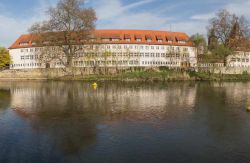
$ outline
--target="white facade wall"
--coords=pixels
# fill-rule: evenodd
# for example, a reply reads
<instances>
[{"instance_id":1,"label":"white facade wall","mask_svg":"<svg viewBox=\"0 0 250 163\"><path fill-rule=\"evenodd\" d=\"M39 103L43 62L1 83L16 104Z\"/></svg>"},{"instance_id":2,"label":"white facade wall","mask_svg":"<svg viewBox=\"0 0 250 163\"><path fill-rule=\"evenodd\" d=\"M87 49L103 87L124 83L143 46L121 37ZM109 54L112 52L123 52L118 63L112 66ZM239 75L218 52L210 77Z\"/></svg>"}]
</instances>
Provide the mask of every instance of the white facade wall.
<instances>
[{"instance_id":1,"label":"white facade wall","mask_svg":"<svg viewBox=\"0 0 250 163\"><path fill-rule=\"evenodd\" d=\"M191 67L197 67L197 57L195 47L185 46L157 45L130 44L103 44L99 46L98 51L90 50L91 51L97 53L98 58L92 59L87 59L83 56L89 52L78 52L81 56L73 61L75 67L88 67L93 66L97 64L97 61L100 67L104 65L102 63L103 59L100 53L106 52L110 52L111 55L105 60L109 63L105 66L112 67L112 66L131 67L157 67L161 66L170 67L183 67L182 63L187 63ZM12 60L11 69L25 69L42 68L46 68L45 63L39 63L39 52L37 52L40 48L31 47L33 48L10 49L10 53ZM51 63L50 68L56 68L63 67L59 60L56 60ZM93 45L94 49L98 45Z\"/></svg>"},{"instance_id":2,"label":"white facade wall","mask_svg":"<svg viewBox=\"0 0 250 163\"><path fill-rule=\"evenodd\" d=\"M250 67L250 52L237 51L236 53L235 51L235 54L231 55L230 54L227 58L227 66L230 67Z\"/></svg>"}]
</instances>

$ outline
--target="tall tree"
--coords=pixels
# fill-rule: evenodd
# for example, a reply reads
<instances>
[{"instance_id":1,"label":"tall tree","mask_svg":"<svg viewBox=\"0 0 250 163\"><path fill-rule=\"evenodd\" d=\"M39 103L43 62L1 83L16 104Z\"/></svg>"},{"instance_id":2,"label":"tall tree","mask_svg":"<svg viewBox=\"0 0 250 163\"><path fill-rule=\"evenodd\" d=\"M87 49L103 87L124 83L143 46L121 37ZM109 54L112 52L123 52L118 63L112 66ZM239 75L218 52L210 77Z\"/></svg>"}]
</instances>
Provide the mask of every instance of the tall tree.
<instances>
[{"instance_id":1,"label":"tall tree","mask_svg":"<svg viewBox=\"0 0 250 163\"><path fill-rule=\"evenodd\" d=\"M205 54L205 53L207 49L207 45L206 40L204 36L198 33L193 35L192 35L190 39L191 39L191 40L194 44L197 50L197 54L199 55L201 54Z\"/></svg>"},{"instance_id":2,"label":"tall tree","mask_svg":"<svg viewBox=\"0 0 250 163\"><path fill-rule=\"evenodd\" d=\"M236 22L240 23L239 24L239 26L243 38L249 38L249 26L247 20L244 16L240 16L240 17L234 14L233 14L226 10L220 10L216 15L214 18L210 19L208 29L208 33L211 33L212 30L214 34L217 38L219 43L224 44L222 45L227 46L228 42L229 39Z\"/></svg>"},{"instance_id":3,"label":"tall tree","mask_svg":"<svg viewBox=\"0 0 250 163\"><path fill-rule=\"evenodd\" d=\"M0 47L0 69L4 68L9 66L10 62L10 57L9 52L6 48L2 47Z\"/></svg>"},{"instance_id":4,"label":"tall tree","mask_svg":"<svg viewBox=\"0 0 250 163\"><path fill-rule=\"evenodd\" d=\"M82 45L90 44L91 37L92 38L96 20L97 20L95 11L91 8L86 8L84 4L84 0L60 0L55 7L51 7L48 11L49 19L43 22L35 23L30 29L30 31L33 35L34 40L32 41L38 46L43 46L39 52L39 57L42 62L48 63L54 60L60 61L65 67L72 67L74 58L79 57L79 52L83 51Z\"/></svg>"},{"instance_id":5,"label":"tall tree","mask_svg":"<svg viewBox=\"0 0 250 163\"><path fill-rule=\"evenodd\" d=\"M208 48L209 50L213 50L217 48L218 46L218 39L216 35L215 36L215 32L214 29L210 29L210 31L208 33Z\"/></svg>"}]
</instances>

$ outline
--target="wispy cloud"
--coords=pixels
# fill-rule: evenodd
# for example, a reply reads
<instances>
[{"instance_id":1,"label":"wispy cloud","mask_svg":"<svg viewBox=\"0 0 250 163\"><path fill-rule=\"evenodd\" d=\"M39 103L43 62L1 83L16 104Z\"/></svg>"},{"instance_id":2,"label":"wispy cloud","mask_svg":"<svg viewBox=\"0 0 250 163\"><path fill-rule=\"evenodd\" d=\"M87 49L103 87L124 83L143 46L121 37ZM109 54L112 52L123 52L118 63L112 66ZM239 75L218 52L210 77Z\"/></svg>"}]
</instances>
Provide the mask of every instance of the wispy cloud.
<instances>
[{"instance_id":1,"label":"wispy cloud","mask_svg":"<svg viewBox=\"0 0 250 163\"><path fill-rule=\"evenodd\" d=\"M98 28L117 28L122 29L126 28L131 29L158 29L163 27L167 23L168 19L166 16L160 15L155 12L149 11L142 11L132 10L135 9L143 8L144 5L149 5L147 4L153 5L150 3L156 3L156 0L143 0L138 2L127 4L123 4L121 0L113 0L108 2L105 0L98 0L98 3L96 3L95 7L97 11L98 19L99 19Z\"/></svg>"},{"instance_id":2,"label":"wispy cloud","mask_svg":"<svg viewBox=\"0 0 250 163\"><path fill-rule=\"evenodd\" d=\"M206 28L208 20L214 16L218 10L224 8L239 15L245 15L248 19L250 16L249 7L250 9L250 0L203 0L205 1L195 0L186 1L180 0L173 1L165 0L92 0L86 0L87 6L95 9L98 17L97 28L105 29L109 28L114 29L114 28L123 29L145 29L166 30L170 30L170 26L172 31L180 31L185 32L191 35L198 32L206 35ZM43 20L47 18L45 12L49 6L54 6L58 0L37 0L35 2L36 6L27 6L30 14L24 16L20 15L13 15L17 11L6 10L5 8L6 3L0 3L0 45L8 46L20 35L27 32L27 29L35 22ZM14 1L19 2L19 0L8 1L11 5L9 6L15 6ZM17 6L14 10L20 10ZM33 2L32 0L26 0Z\"/></svg>"},{"instance_id":3,"label":"wispy cloud","mask_svg":"<svg viewBox=\"0 0 250 163\"><path fill-rule=\"evenodd\" d=\"M26 33L27 33L27 31L32 24L38 21L40 21L46 18L47 17L45 13L48 7L48 3L44 3L46 2L44 0L40 0L39 3L39 5L31 10L31 17L24 19L26 18L22 18L8 15L0 14L0 21L1 19L0 28L0 44L7 47L20 35Z\"/></svg>"}]
</instances>

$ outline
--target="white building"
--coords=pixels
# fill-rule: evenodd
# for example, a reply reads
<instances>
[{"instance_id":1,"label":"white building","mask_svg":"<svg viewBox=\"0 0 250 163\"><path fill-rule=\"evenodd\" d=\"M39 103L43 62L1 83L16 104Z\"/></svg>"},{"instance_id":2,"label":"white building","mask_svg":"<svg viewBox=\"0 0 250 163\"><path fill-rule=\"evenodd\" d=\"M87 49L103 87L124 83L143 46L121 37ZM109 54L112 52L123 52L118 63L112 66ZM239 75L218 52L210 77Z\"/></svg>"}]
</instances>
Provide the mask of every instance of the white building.
<instances>
[{"instance_id":1,"label":"white building","mask_svg":"<svg viewBox=\"0 0 250 163\"><path fill-rule=\"evenodd\" d=\"M75 45L78 46L82 46L83 51L78 52L78 57L73 59L73 63L74 67L90 67L97 66L101 67L103 66L112 67L116 66L123 67L158 67L162 66L167 67L197 67L197 59L196 50L189 38L189 36L184 33L146 30L96 30L94 40L100 44L86 45ZM49 63L42 63L39 59L39 51L42 51L43 47L37 47L35 42L33 40L32 35L21 35L9 49L12 60L11 69L21 69L44 68L46 67L55 68L63 67L62 60L55 59ZM109 52L110 55L104 59L101 55L105 52ZM50 48L56 50L55 46ZM96 56L94 57L89 57L87 56Z\"/></svg>"},{"instance_id":2,"label":"white building","mask_svg":"<svg viewBox=\"0 0 250 163\"><path fill-rule=\"evenodd\" d=\"M238 51L234 52L234 54L228 56L227 59L227 66L230 67L250 67L250 52L246 51Z\"/></svg>"}]
</instances>

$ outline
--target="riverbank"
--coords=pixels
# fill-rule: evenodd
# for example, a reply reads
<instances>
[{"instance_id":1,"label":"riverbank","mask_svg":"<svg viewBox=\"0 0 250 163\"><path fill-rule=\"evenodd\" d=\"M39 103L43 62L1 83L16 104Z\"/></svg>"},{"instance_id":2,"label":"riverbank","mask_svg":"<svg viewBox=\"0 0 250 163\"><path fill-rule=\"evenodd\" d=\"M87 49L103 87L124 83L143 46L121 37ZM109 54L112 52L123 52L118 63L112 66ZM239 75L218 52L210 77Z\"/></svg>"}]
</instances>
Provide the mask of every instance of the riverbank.
<instances>
[{"instance_id":1,"label":"riverbank","mask_svg":"<svg viewBox=\"0 0 250 163\"><path fill-rule=\"evenodd\" d=\"M53 78L50 80L72 80L93 81L250 81L250 74L215 74L204 72L189 72L183 71L185 72L168 71L152 72L148 72L142 71L144 72L129 72L121 74L113 75L97 75L77 76L73 77L71 76L67 76L59 78Z\"/></svg>"},{"instance_id":2,"label":"riverbank","mask_svg":"<svg viewBox=\"0 0 250 163\"><path fill-rule=\"evenodd\" d=\"M19 70L7 70L0 72L0 80L19 80L17 81L24 80L71 80L92 81L115 81L113 80L120 81L220 81L227 80L231 81L240 80L250 80L250 73L244 72L241 74L231 74L213 73L209 71L199 71L178 69L156 68L144 69L138 68L128 69L119 69L119 71L114 69L110 69L106 71L99 71L97 72L90 69L73 69L69 70L57 69L41 69Z\"/></svg>"}]
</instances>

